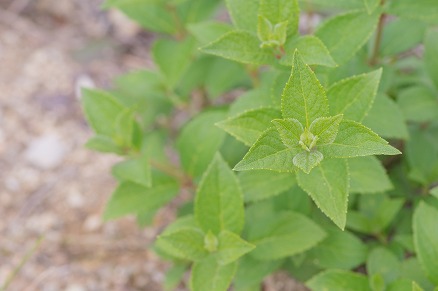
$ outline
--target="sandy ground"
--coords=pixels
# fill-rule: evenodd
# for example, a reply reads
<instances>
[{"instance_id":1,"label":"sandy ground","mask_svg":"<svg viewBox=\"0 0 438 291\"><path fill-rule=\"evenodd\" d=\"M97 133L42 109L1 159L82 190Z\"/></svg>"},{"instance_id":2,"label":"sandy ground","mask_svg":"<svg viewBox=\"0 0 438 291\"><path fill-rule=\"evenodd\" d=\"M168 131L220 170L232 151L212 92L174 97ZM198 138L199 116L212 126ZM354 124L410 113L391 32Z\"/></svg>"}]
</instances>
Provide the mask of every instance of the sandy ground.
<instances>
[{"instance_id":1,"label":"sandy ground","mask_svg":"<svg viewBox=\"0 0 438 291\"><path fill-rule=\"evenodd\" d=\"M7 290L66 290L70 291L97 290L160 290L166 265L147 249L166 219L166 211L159 214L153 227L139 230L133 217L102 223L101 216L104 206L115 185L109 169L119 158L90 151L82 146L92 134L83 117L76 89L81 85L92 85L107 89L116 76L128 71L152 66L147 54L152 37L115 12L101 12L99 0L0 0L0 287L14 271L18 270ZM273 277L267 280L266 290L295 290L283 276L279 274L280 281ZM21 269L16 268L30 251L30 257Z\"/></svg>"}]
</instances>

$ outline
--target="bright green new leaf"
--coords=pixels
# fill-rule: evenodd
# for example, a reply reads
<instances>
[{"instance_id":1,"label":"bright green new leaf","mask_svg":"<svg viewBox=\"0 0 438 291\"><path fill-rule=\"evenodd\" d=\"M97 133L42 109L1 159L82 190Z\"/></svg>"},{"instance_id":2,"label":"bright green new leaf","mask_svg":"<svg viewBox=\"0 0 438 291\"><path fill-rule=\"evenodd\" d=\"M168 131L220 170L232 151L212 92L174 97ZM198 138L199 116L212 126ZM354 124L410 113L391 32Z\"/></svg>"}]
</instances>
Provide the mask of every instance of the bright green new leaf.
<instances>
[{"instance_id":1,"label":"bright green new leaf","mask_svg":"<svg viewBox=\"0 0 438 291\"><path fill-rule=\"evenodd\" d=\"M123 112L125 108L111 95L105 92L97 90L87 89L83 89L82 103L84 112L88 122L95 132L98 134L110 137L114 137L115 132L116 128L116 118L119 114Z\"/></svg>"},{"instance_id":2,"label":"bright green new leaf","mask_svg":"<svg viewBox=\"0 0 438 291\"><path fill-rule=\"evenodd\" d=\"M371 193L384 192L394 188L387 174L385 169L382 165L380 161L376 158L372 156L362 157L353 158L348 160L350 177L350 193Z\"/></svg>"},{"instance_id":3,"label":"bright green new leaf","mask_svg":"<svg viewBox=\"0 0 438 291\"><path fill-rule=\"evenodd\" d=\"M427 23L431 23L435 24L438 23L437 19L438 15L438 8L434 0L414 0L416 1L408 0L399 0L395 1L390 1L389 4L388 13L394 14L401 17L405 18L416 19L424 21Z\"/></svg>"},{"instance_id":4,"label":"bright green new leaf","mask_svg":"<svg viewBox=\"0 0 438 291\"><path fill-rule=\"evenodd\" d=\"M267 215L260 217L260 221L253 221L248 226L247 237L250 242L256 245L256 248L251 252L251 256L260 260L273 260L297 254L305 251L311 248L320 242L326 235L322 228L321 228L311 220L304 215L289 211L277 213L274 215Z\"/></svg>"},{"instance_id":5,"label":"bright green new leaf","mask_svg":"<svg viewBox=\"0 0 438 291\"><path fill-rule=\"evenodd\" d=\"M340 81L331 86L327 92L327 94L330 110L330 114L334 115L342 113L345 119L349 119L360 122L362 121L372 106L376 95L382 73L381 69L365 74L354 76Z\"/></svg>"},{"instance_id":6,"label":"bright green new leaf","mask_svg":"<svg viewBox=\"0 0 438 291\"><path fill-rule=\"evenodd\" d=\"M150 211L161 207L168 202L178 194L178 184L174 179L160 174L156 173L153 175L154 187L147 187L131 182L124 182L119 185L112 195L105 209L104 218L106 220L117 218L124 215Z\"/></svg>"},{"instance_id":7,"label":"bright green new leaf","mask_svg":"<svg viewBox=\"0 0 438 291\"><path fill-rule=\"evenodd\" d=\"M301 171L297 173L297 178L298 184L303 190L307 192L317 205L339 228L344 229L346 223L347 207L349 184L349 179L348 166L346 161L342 159L329 159L323 161L320 165L307 174Z\"/></svg>"},{"instance_id":8,"label":"bright green new leaf","mask_svg":"<svg viewBox=\"0 0 438 291\"><path fill-rule=\"evenodd\" d=\"M226 265L235 261L245 254L253 250L255 246L247 242L241 238L237 235L227 230L220 231L218 238L219 243L218 250L216 254L219 265Z\"/></svg>"},{"instance_id":9,"label":"bright green new leaf","mask_svg":"<svg viewBox=\"0 0 438 291\"><path fill-rule=\"evenodd\" d=\"M235 175L220 155L216 155L203 176L197 190L195 201L195 207L194 211L197 222L205 232L212 231L215 235L219 234L221 230L228 230L233 232L239 234L243 228L244 220L243 195L241 191L239 183Z\"/></svg>"},{"instance_id":10,"label":"bright green new leaf","mask_svg":"<svg viewBox=\"0 0 438 291\"><path fill-rule=\"evenodd\" d=\"M374 131L381 136L388 138L394 138L407 139L409 134L403 114L399 106L391 99L387 96L383 94L377 94L377 96L373 106L363 121L364 125L371 128Z\"/></svg>"},{"instance_id":11,"label":"bright green new leaf","mask_svg":"<svg viewBox=\"0 0 438 291\"><path fill-rule=\"evenodd\" d=\"M320 163L323 159L323 155L318 151L317 150L305 151L304 150L299 153L293 158L293 164L307 174L309 174L311 170L315 167L320 164Z\"/></svg>"},{"instance_id":12,"label":"bright green new leaf","mask_svg":"<svg viewBox=\"0 0 438 291\"><path fill-rule=\"evenodd\" d=\"M333 290L340 291L371 291L368 282L368 278L364 275L356 273L349 271L333 270L330 270L320 273L306 282L306 286L312 289L310 290L317 291Z\"/></svg>"},{"instance_id":13,"label":"bright green new leaf","mask_svg":"<svg viewBox=\"0 0 438 291\"><path fill-rule=\"evenodd\" d=\"M279 173L271 171L265 170L254 170L252 171L245 171L241 172L238 176L244 197L245 202L253 202L272 197L284 192L292 187L296 184L296 180L294 176L290 173Z\"/></svg>"},{"instance_id":14,"label":"bright green new leaf","mask_svg":"<svg viewBox=\"0 0 438 291\"><path fill-rule=\"evenodd\" d=\"M113 167L112 171L115 177L121 181L130 181L141 185L146 187L150 187L152 183L151 173L151 169L148 156L144 152L138 157L132 158L121 162L117 164Z\"/></svg>"},{"instance_id":15,"label":"bright green new leaf","mask_svg":"<svg viewBox=\"0 0 438 291\"><path fill-rule=\"evenodd\" d=\"M251 32L256 33L257 29L258 15L259 4L260 0L226 0L226 5L232 21L235 27L240 30L245 30Z\"/></svg>"},{"instance_id":16,"label":"bright green new leaf","mask_svg":"<svg viewBox=\"0 0 438 291\"><path fill-rule=\"evenodd\" d=\"M435 208L421 201L415 210L413 219L414 243L417 254L422 267L427 276L434 284L438 285L438 223L437 225L438 217L438 210Z\"/></svg>"},{"instance_id":17,"label":"bright green new leaf","mask_svg":"<svg viewBox=\"0 0 438 291\"><path fill-rule=\"evenodd\" d=\"M194 118L183 128L177 141L177 147L183 167L187 172L194 177L198 177L202 175L209 163L213 158L216 152L220 148L225 136L225 132L214 125L219 121L223 120L226 116L225 111L219 110L215 110L213 111L207 111L200 114Z\"/></svg>"},{"instance_id":18,"label":"bright green new leaf","mask_svg":"<svg viewBox=\"0 0 438 291\"><path fill-rule=\"evenodd\" d=\"M204 247L204 234L199 230L195 228L185 228L180 230L163 235L158 236L158 240L163 240L165 244L169 244L179 252L182 256L184 258L191 261L200 261L208 255L208 251Z\"/></svg>"},{"instance_id":19,"label":"bright green new leaf","mask_svg":"<svg viewBox=\"0 0 438 291\"><path fill-rule=\"evenodd\" d=\"M214 256L210 255L205 259L201 261L194 264L192 268L190 283L191 290L196 291L226 291L231 283L231 282L236 271L237 266L236 262L226 265L220 265L216 260Z\"/></svg>"},{"instance_id":20,"label":"bright green new leaf","mask_svg":"<svg viewBox=\"0 0 438 291\"><path fill-rule=\"evenodd\" d=\"M174 87L182 76L192 60L192 55L195 48L195 43L192 38L188 38L182 42L168 39L161 39L155 42L152 48L152 55L154 60L167 80L166 84L171 88Z\"/></svg>"},{"instance_id":21,"label":"bright green new leaf","mask_svg":"<svg viewBox=\"0 0 438 291\"><path fill-rule=\"evenodd\" d=\"M237 116L229 118L216 124L218 126L223 129L227 132L232 135L237 139L249 146L253 145L263 132L272 126L271 120L281 117L281 113L279 110L271 108L261 108L258 109L247 111Z\"/></svg>"},{"instance_id":22,"label":"bright green new leaf","mask_svg":"<svg viewBox=\"0 0 438 291\"><path fill-rule=\"evenodd\" d=\"M279 134L284 145L290 148L296 148L300 147L299 142L300 138L304 131L302 124L296 119L292 118L285 119L275 119L271 121L275 126Z\"/></svg>"},{"instance_id":23,"label":"bright green new leaf","mask_svg":"<svg viewBox=\"0 0 438 291\"><path fill-rule=\"evenodd\" d=\"M201 48L202 52L222 57L228 59L243 63L258 65L269 64L275 62L275 57L270 49L264 49L260 48L260 41L256 36L248 32L242 31L231 31L215 41Z\"/></svg>"},{"instance_id":24,"label":"bright green new leaf","mask_svg":"<svg viewBox=\"0 0 438 291\"><path fill-rule=\"evenodd\" d=\"M283 118L296 118L304 127L308 128L315 119L319 117L323 117L328 115L328 104L325 92L315 75L308 65L305 64L300 54L296 51L294 55L294 60L291 75L283 91L281 106Z\"/></svg>"},{"instance_id":25,"label":"bright green new leaf","mask_svg":"<svg viewBox=\"0 0 438 291\"><path fill-rule=\"evenodd\" d=\"M363 156L374 155L396 155L401 153L400 151L388 144L388 142L381 138L375 133L368 128L356 122L348 120L343 120L340 124L338 133L334 142L330 144L319 146L318 149L325 157L330 157L343 158Z\"/></svg>"},{"instance_id":26,"label":"bright green new leaf","mask_svg":"<svg viewBox=\"0 0 438 291\"><path fill-rule=\"evenodd\" d=\"M285 45L285 55L279 60L280 64L288 66L292 66L293 60L294 51L297 50L299 51L305 63L309 65L320 65L330 67L336 67L337 65L330 54L327 48L321 40L314 36L310 35L308 35L288 39Z\"/></svg>"},{"instance_id":27,"label":"bright green new leaf","mask_svg":"<svg viewBox=\"0 0 438 291\"><path fill-rule=\"evenodd\" d=\"M424 41L425 50L424 53L424 63L429 75L429 76L434 83L436 88L438 88L438 61L436 57L438 53L438 31L434 29L430 29L426 34ZM438 7L435 2L435 8L436 16L438 16Z\"/></svg>"},{"instance_id":28,"label":"bright green new leaf","mask_svg":"<svg viewBox=\"0 0 438 291\"><path fill-rule=\"evenodd\" d=\"M378 274L382 275L386 285L388 285L397 279L400 275L401 264L397 256L390 251L382 247L379 247L374 249L370 252L368 256L366 265L367 269L367 273L370 275Z\"/></svg>"},{"instance_id":29,"label":"bright green new leaf","mask_svg":"<svg viewBox=\"0 0 438 291\"><path fill-rule=\"evenodd\" d=\"M415 86L401 91L397 101L405 118L411 121L423 122L432 121L438 119L438 99L435 93L430 89L424 86Z\"/></svg>"},{"instance_id":30,"label":"bright green new leaf","mask_svg":"<svg viewBox=\"0 0 438 291\"><path fill-rule=\"evenodd\" d=\"M338 228L334 227L326 227L325 230L328 235L323 241L314 248L309 251L309 254L312 260L320 267L328 269L341 269L348 270L356 267L365 262L368 250L366 246L358 237L347 231L342 231Z\"/></svg>"},{"instance_id":31,"label":"bright green new leaf","mask_svg":"<svg viewBox=\"0 0 438 291\"><path fill-rule=\"evenodd\" d=\"M274 26L278 24L283 23L287 20L287 27L286 31L288 36L296 34L298 30L299 14L299 9L297 0L260 0L258 15L264 18L270 22Z\"/></svg>"},{"instance_id":32,"label":"bright green new leaf","mask_svg":"<svg viewBox=\"0 0 438 291\"><path fill-rule=\"evenodd\" d=\"M341 114L331 117L321 117L314 120L310 126L309 131L317 137L316 144L319 145L329 144L334 141L338 132L339 125L343 118L343 114Z\"/></svg>"},{"instance_id":33,"label":"bright green new leaf","mask_svg":"<svg viewBox=\"0 0 438 291\"><path fill-rule=\"evenodd\" d=\"M379 17L379 13L375 12L370 15L366 12L351 12L335 16L324 23L318 28L315 34L327 47L336 63L340 65L346 62L366 43L373 33L377 25Z\"/></svg>"},{"instance_id":34,"label":"bright green new leaf","mask_svg":"<svg viewBox=\"0 0 438 291\"><path fill-rule=\"evenodd\" d=\"M283 143L278 132L275 128L268 128L259 138L244 157L233 169L237 171L252 170L269 170L281 172L294 172L293 157L301 151L301 149L288 149Z\"/></svg>"}]
</instances>

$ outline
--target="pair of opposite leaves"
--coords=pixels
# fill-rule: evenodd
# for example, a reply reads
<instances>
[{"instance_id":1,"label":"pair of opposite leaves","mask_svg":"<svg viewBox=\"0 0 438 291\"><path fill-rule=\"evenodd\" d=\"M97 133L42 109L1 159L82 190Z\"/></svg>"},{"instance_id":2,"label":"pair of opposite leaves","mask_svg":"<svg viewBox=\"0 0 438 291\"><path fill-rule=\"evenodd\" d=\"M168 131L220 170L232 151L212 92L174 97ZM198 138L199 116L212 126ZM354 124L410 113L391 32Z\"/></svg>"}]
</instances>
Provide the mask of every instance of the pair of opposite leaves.
<instances>
[{"instance_id":1,"label":"pair of opposite leaves","mask_svg":"<svg viewBox=\"0 0 438 291\"><path fill-rule=\"evenodd\" d=\"M299 53L295 50L291 76L283 91L281 105L281 114L284 119L275 119L271 122L275 125L263 132L242 160L235 166L235 170L265 169L290 172L299 169L308 174L315 167L325 158L349 158L363 156L384 154L391 155L401 154L398 150L389 145L387 141L381 138L370 129L355 121L344 119L341 110L336 116L329 116L329 108L326 93L313 72L303 61Z\"/></svg>"}]
</instances>

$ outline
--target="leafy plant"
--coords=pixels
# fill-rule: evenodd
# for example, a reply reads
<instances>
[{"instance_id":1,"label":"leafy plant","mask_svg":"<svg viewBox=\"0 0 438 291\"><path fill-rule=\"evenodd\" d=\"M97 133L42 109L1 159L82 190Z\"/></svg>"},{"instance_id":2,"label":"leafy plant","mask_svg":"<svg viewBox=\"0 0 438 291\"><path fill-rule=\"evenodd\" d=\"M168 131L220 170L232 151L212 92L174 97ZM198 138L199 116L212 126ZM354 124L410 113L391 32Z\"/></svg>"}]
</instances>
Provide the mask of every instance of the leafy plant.
<instances>
[{"instance_id":1,"label":"leafy plant","mask_svg":"<svg viewBox=\"0 0 438 291\"><path fill-rule=\"evenodd\" d=\"M86 117L96 134L87 144L90 149L118 154L126 158L113 167L113 174L120 183L107 204L104 216L108 220L133 213L141 226L150 224L157 211L172 201L177 207L177 219L158 236L154 246L156 253L174 264L168 272L164 288L169 291L182 283L194 291L215 290L259 290L266 276L281 269L313 290L432 290L438 286L438 121L438 73L436 57L438 53L438 5L428 0L302 0L229 0L225 2L198 0L107 0L104 6L119 9L157 36L150 52L157 68L128 73L117 80L110 91L84 90L82 101ZM316 15L327 18L313 30L310 20ZM173 199L183 192L192 194L187 198ZM186 272L191 272L189 283L183 279ZM226 10L232 22L222 20Z\"/></svg>"}]
</instances>

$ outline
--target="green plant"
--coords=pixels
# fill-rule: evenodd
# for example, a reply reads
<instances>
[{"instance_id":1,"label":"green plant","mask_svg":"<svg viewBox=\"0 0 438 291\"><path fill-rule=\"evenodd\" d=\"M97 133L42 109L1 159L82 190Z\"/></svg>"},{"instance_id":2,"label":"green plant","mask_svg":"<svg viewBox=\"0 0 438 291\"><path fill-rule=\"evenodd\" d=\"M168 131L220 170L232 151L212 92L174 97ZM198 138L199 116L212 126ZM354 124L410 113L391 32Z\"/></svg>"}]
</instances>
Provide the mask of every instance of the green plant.
<instances>
[{"instance_id":1,"label":"green plant","mask_svg":"<svg viewBox=\"0 0 438 291\"><path fill-rule=\"evenodd\" d=\"M140 225L148 225L158 209L169 203L184 189L193 198L179 199L178 218L165 229L156 240L154 251L175 265L168 272L165 289L171 289L177 285L185 272L191 270L190 288L195 291L226 290L232 284L235 290L259 290L264 277L282 268L314 290L431 290L438 285L438 57L438 4L429 0L302 0L229 0L225 3L233 24L221 20L226 6L218 0L108 0L105 6L119 9L148 29L158 33L151 51L157 69L129 73L116 80L115 88L109 91L84 90L83 103L85 114L96 135L86 144L89 148L124 156L125 160L114 166L113 173L120 183L108 203L104 216L110 220L130 213L136 215ZM305 26L306 34L298 32L300 10L308 19L317 14L330 16L312 32L311 24Z\"/></svg>"}]
</instances>

